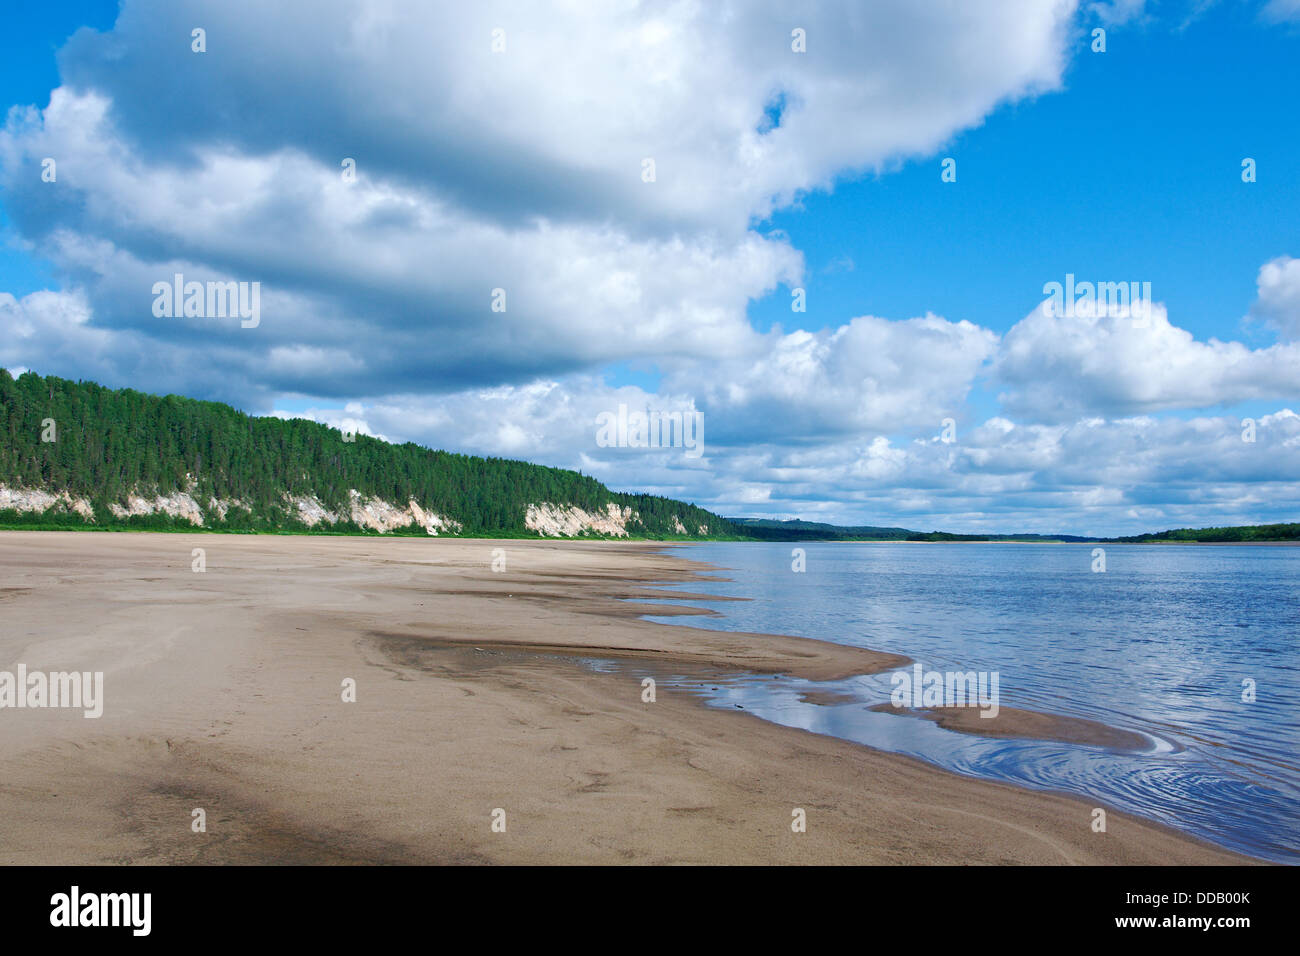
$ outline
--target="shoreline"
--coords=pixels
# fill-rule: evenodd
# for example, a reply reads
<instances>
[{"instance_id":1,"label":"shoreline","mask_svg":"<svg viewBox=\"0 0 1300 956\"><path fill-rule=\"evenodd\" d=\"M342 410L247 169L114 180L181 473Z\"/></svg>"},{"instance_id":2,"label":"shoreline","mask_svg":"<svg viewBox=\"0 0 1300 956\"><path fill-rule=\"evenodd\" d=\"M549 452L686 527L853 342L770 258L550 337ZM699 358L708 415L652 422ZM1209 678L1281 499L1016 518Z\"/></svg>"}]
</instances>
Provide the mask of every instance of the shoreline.
<instances>
[{"instance_id":1,"label":"shoreline","mask_svg":"<svg viewBox=\"0 0 1300 956\"><path fill-rule=\"evenodd\" d=\"M547 536L534 532L521 532L512 536L446 533L432 536L399 528L386 532L359 532L297 529L253 530L219 527L135 527L115 524L99 526L89 523L82 525L49 525L0 522L0 534L38 532L65 534L86 532L105 533L185 535L189 534L263 537L346 538L366 540L388 540L397 539L471 541L520 541L634 544L674 547L687 545L717 543L802 545L811 544L979 544L1113 546L1182 545L1220 546L1271 546L1300 547L1300 539L1271 539L1232 541L1167 540L1131 541L1102 538L1072 541L1058 539L1024 540L1007 538L918 540L903 538L804 538L772 539L719 536L684 536L680 538L652 538L633 535L593 535L582 537Z\"/></svg>"},{"instance_id":2,"label":"shoreline","mask_svg":"<svg viewBox=\"0 0 1300 956\"><path fill-rule=\"evenodd\" d=\"M708 583L713 566L662 552L682 543L341 536L80 535L76 532L2 532L0 568L11 588L0 595L0 661L105 671L105 717L46 711L0 711L0 811L10 835L0 852L3 863L1085 863L1241 864L1261 862L1107 806L1108 834L1090 832L1092 806L1079 798L951 774L929 764L722 709L661 687L654 703L643 703L640 680L577 668L566 657L610 658L670 671L784 673L820 681L894 667L907 659L804 638L675 627L640 618L710 613L661 603L655 584ZM356 703L342 703L338 687L345 677L356 680ZM794 808L807 811L807 833L789 829ZM206 549L206 572L190 570L194 547ZM507 832L491 832L491 812L506 810ZM207 832L189 829L195 808L206 810ZM505 554L506 571L491 571L495 550Z\"/></svg>"}]
</instances>

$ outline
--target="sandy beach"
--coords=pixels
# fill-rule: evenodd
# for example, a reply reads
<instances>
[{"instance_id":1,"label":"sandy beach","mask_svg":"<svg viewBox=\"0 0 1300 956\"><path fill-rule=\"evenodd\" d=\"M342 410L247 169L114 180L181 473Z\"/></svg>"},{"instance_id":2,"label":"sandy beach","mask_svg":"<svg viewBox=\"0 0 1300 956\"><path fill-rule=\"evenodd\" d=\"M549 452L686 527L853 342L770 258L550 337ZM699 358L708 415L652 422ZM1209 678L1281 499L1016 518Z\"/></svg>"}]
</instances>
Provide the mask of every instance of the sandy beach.
<instances>
[{"instance_id":1,"label":"sandy beach","mask_svg":"<svg viewBox=\"0 0 1300 956\"><path fill-rule=\"evenodd\" d=\"M1107 833L1091 831L1093 802L956 776L916 761L707 706L691 695L660 686L654 703L643 703L641 677L747 671L828 680L900 665L896 656L788 636L728 633L642 621L637 615L697 613L657 602L652 582L694 582L703 594L715 569L636 543L110 533L0 532L0 669L103 671L104 715L90 720L74 709L0 709L0 863L13 864L365 863L1232 864L1250 860L1108 807ZM616 659L623 665L606 674L575 659ZM793 809L806 811L807 833L791 832ZM204 810L206 833L192 830L195 809ZM496 809L505 810L505 833L492 830ZM193 571L195 548L203 549L204 572ZM343 699L347 679L355 681L355 703ZM998 732L1015 733L1014 712Z\"/></svg>"}]
</instances>

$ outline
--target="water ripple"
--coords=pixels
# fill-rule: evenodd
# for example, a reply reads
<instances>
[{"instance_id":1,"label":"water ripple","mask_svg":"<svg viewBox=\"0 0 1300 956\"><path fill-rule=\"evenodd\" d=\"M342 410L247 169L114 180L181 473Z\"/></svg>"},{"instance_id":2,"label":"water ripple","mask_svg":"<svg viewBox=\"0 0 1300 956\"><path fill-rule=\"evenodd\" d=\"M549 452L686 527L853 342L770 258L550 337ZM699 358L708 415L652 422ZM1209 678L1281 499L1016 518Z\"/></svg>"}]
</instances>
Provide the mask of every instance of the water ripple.
<instances>
[{"instance_id":1,"label":"water ripple","mask_svg":"<svg viewBox=\"0 0 1300 956\"><path fill-rule=\"evenodd\" d=\"M817 684L791 679L738 679L719 683L679 682L718 706L740 706L766 719L924 759L959 773L1077 795L1170 825L1233 849L1277 862L1300 863L1300 548L1127 546L1107 548L1108 572L1091 574L1091 546L962 544L805 544L807 572L792 574L787 544L710 544L691 547L689 557L726 566L733 581L708 585L719 594L751 598L746 602L688 602L720 613L688 624L723 630L787 633L903 654L934 670L997 670L1001 679L1001 705L1092 720L1144 734L1153 746L1140 754L1043 741L984 738L948 731L929 721L870 711L870 705L889 699L888 674ZM800 698L811 689L845 694L854 702L819 706Z\"/></svg>"}]
</instances>

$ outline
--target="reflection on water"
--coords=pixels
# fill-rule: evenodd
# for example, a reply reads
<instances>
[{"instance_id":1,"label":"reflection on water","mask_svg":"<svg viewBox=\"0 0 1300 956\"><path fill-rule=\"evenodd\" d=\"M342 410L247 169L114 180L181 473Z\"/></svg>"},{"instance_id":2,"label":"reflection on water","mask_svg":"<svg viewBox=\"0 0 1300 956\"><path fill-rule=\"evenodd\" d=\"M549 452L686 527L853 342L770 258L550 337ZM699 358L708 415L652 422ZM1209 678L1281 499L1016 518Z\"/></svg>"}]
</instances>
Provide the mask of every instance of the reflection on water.
<instances>
[{"instance_id":1,"label":"reflection on water","mask_svg":"<svg viewBox=\"0 0 1300 956\"><path fill-rule=\"evenodd\" d=\"M721 617L690 618L690 627L794 634L903 654L934 670L998 670L1002 705L1094 720L1147 735L1151 748L1138 754L1056 742L976 737L943 729L930 721L868 710L890 698L889 673L821 683L753 676L718 681L678 676L669 681L723 707L740 707L768 720L924 759L956 772L1075 794L1177 827L1236 850L1279 862L1300 863L1300 549L1283 547L1109 546L1106 573L1091 573L1091 546L962 544L806 544L807 572L791 572L791 545L718 543L682 549L684 556L721 565L732 580L708 585L717 594L750 598L750 602L686 602L718 611ZM800 698L812 691L846 695L850 702L814 704ZM1243 680L1254 680L1257 699L1242 701ZM589 662L592 667L632 670L632 665ZM700 591L696 582L675 589Z\"/></svg>"}]
</instances>

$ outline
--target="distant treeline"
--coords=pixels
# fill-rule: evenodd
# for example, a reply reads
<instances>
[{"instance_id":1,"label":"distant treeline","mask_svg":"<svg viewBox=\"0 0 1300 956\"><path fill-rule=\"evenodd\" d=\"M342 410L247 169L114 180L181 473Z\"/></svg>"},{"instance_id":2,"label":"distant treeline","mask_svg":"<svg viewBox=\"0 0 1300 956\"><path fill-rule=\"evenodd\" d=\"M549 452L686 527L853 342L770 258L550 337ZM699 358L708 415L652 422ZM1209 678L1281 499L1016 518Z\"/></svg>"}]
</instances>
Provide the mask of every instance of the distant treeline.
<instances>
[{"instance_id":1,"label":"distant treeline","mask_svg":"<svg viewBox=\"0 0 1300 956\"><path fill-rule=\"evenodd\" d=\"M846 541L1060 541L1086 542L1098 539L1066 535L1016 534L1006 535L961 534L936 531L922 532L896 527L862 526L841 526L793 519L784 521L772 519L734 518L727 519L747 535L762 540L782 541L813 540Z\"/></svg>"},{"instance_id":2,"label":"distant treeline","mask_svg":"<svg viewBox=\"0 0 1300 956\"><path fill-rule=\"evenodd\" d=\"M727 519L748 536L762 540L781 541L1011 541L1034 542L1113 543L1199 542L1212 543L1300 540L1300 524L1282 524L1196 529L1178 529L1132 536L1110 538L1061 534L959 534L943 532L919 532L897 527L841 526L795 519L783 521L774 519L734 518Z\"/></svg>"},{"instance_id":3,"label":"distant treeline","mask_svg":"<svg viewBox=\"0 0 1300 956\"><path fill-rule=\"evenodd\" d=\"M286 497L314 496L332 512L348 514L350 489L404 507L412 499L423 508L461 523L465 534L536 535L523 524L528 505L544 503L602 511L610 503L632 508L640 517L627 530L636 535L658 538L739 536L727 520L694 505L658 496L612 492L596 479L574 471L500 458L485 458L433 450L411 443L396 445L360 434L346 442L341 431L308 420L253 417L224 404L169 395L165 397L26 373L16 379L0 367L0 482L12 488L35 488L89 499L98 527L193 528L187 520L162 514L117 519L108 508L133 492L146 496L188 492L205 511L205 524L246 531L302 530L304 526ZM57 507L42 514L0 513L0 525L80 526L84 521L76 514ZM233 507L222 521L208 510L209 499L245 501L249 508ZM361 533L351 522L340 522L330 532ZM688 530L686 536L676 531L675 518ZM41 440L52 426L54 441Z\"/></svg>"},{"instance_id":4,"label":"distant treeline","mask_svg":"<svg viewBox=\"0 0 1300 956\"><path fill-rule=\"evenodd\" d=\"M1155 533L1109 539L1115 541L1136 543L1170 541L1178 541L1212 543L1300 540L1300 523L1282 523L1276 524L1228 527L1215 527L1196 529L1176 529Z\"/></svg>"},{"instance_id":5,"label":"distant treeline","mask_svg":"<svg viewBox=\"0 0 1300 956\"><path fill-rule=\"evenodd\" d=\"M731 518L727 519L743 533L759 540L779 541L842 540L904 540L916 533L907 529L869 526L839 526L796 519L784 520L749 518Z\"/></svg>"}]
</instances>

